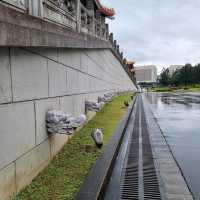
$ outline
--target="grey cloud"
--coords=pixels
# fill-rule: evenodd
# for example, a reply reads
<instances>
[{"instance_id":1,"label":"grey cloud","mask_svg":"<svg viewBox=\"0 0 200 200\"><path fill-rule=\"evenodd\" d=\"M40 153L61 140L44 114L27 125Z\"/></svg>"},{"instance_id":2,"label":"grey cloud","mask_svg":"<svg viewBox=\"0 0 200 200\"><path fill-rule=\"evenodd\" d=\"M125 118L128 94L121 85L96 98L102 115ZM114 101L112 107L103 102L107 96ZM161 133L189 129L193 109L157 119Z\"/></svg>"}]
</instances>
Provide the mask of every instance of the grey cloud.
<instances>
[{"instance_id":1,"label":"grey cloud","mask_svg":"<svg viewBox=\"0 0 200 200\"><path fill-rule=\"evenodd\" d=\"M200 26L198 26L198 21L200 17L200 11L199 13L200 4L200 0L138 0L117 0L103 0L104 4L108 5L115 8L117 13L115 21L109 21L111 31L114 32L115 36L119 42L119 43L127 58L136 60L138 64L142 64L153 63L162 66L173 64L183 64L187 62L195 63L200 62Z\"/></svg>"}]
</instances>

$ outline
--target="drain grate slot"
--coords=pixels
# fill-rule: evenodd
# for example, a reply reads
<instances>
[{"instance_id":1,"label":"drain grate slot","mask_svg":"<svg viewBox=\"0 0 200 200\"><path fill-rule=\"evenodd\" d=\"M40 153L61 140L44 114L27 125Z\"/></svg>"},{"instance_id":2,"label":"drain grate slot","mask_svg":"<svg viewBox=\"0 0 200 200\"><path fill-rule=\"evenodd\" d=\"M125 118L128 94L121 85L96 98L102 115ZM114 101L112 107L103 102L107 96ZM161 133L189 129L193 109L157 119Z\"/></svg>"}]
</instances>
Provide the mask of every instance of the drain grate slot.
<instances>
[{"instance_id":1,"label":"drain grate slot","mask_svg":"<svg viewBox=\"0 0 200 200\"><path fill-rule=\"evenodd\" d=\"M121 199L124 200L138 200L139 194L139 178L138 171L139 151L139 112L138 105L136 111L136 116L135 118L133 131L130 142L129 143L129 151L126 166L124 170L125 170L124 176L123 185L121 193Z\"/></svg>"},{"instance_id":2,"label":"drain grate slot","mask_svg":"<svg viewBox=\"0 0 200 200\"><path fill-rule=\"evenodd\" d=\"M130 139L126 165L125 164L121 195L121 200L137 200L141 199L148 200L161 200L161 195L155 167L154 163L153 158L152 150L149 135L144 110L142 103L141 102L137 102L136 116L135 117L134 126L132 135ZM141 167L139 170L139 166ZM141 141L140 136L142 139Z\"/></svg>"},{"instance_id":3,"label":"drain grate slot","mask_svg":"<svg viewBox=\"0 0 200 200\"><path fill-rule=\"evenodd\" d=\"M142 120L141 118L142 124L142 141L143 159L143 177L144 195L144 199L147 200L160 200L161 198L158 180L157 177L156 171L153 159L152 149L151 147L149 135L144 110L143 105L141 110L142 114Z\"/></svg>"}]
</instances>

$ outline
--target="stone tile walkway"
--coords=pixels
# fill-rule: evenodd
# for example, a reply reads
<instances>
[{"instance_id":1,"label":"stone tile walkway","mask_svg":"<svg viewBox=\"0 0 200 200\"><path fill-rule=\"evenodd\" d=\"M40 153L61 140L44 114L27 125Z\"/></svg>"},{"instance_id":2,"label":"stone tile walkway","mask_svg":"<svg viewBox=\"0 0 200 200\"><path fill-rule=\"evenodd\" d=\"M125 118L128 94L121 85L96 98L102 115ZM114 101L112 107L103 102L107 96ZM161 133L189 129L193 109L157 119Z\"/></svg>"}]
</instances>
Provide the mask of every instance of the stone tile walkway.
<instances>
[{"instance_id":1,"label":"stone tile walkway","mask_svg":"<svg viewBox=\"0 0 200 200\"><path fill-rule=\"evenodd\" d=\"M145 110L149 133L152 147L154 160L158 177L160 185L161 192L163 199L170 200L193 200L192 194L191 193L184 178L180 169L177 163L174 158L169 146L166 141L158 124L157 124L148 102L143 95L143 99Z\"/></svg>"}]
</instances>

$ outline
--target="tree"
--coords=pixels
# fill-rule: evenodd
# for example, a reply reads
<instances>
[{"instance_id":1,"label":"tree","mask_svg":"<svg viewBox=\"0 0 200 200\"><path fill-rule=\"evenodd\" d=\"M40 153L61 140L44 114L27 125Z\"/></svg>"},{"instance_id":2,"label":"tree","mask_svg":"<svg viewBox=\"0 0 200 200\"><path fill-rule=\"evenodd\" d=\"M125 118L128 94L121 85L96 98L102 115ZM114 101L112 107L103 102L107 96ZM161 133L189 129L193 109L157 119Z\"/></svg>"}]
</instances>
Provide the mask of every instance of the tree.
<instances>
[{"instance_id":1,"label":"tree","mask_svg":"<svg viewBox=\"0 0 200 200\"><path fill-rule=\"evenodd\" d=\"M193 82L192 79L192 73L193 69L191 64L186 64L185 66L180 69L180 74L179 79L180 83L182 83L186 85L188 85L188 84Z\"/></svg>"},{"instance_id":2,"label":"tree","mask_svg":"<svg viewBox=\"0 0 200 200\"><path fill-rule=\"evenodd\" d=\"M165 86L169 85L170 83L170 75L168 67L167 69L163 68L161 73L160 76L159 83Z\"/></svg>"}]
</instances>

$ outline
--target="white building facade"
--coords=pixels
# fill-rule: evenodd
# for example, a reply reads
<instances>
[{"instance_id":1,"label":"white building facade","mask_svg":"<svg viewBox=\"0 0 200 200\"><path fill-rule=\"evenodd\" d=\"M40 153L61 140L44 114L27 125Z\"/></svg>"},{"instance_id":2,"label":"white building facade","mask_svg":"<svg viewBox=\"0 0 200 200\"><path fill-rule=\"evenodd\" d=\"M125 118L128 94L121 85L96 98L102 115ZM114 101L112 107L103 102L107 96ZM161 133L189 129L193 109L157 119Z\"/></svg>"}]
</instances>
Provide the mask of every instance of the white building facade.
<instances>
[{"instance_id":1,"label":"white building facade","mask_svg":"<svg viewBox=\"0 0 200 200\"><path fill-rule=\"evenodd\" d=\"M184 66L182 65L171 65L170 67L169 65L169 69L168 67L169 71L170 75L171 75L177 70L182 68Z\"/></svg>"},{"instance_id":2,"label":"white building facade","mask_svg":"<svg viewBox=\"0 0 200 200\"><path fill-rule=\"evenodd\" d=\"M146 66L141 66L135 67L136 80L138 83L143 82L156 82L157 80L157 67L154 65L150 65Z\"/></svg>"}]
</instances>

